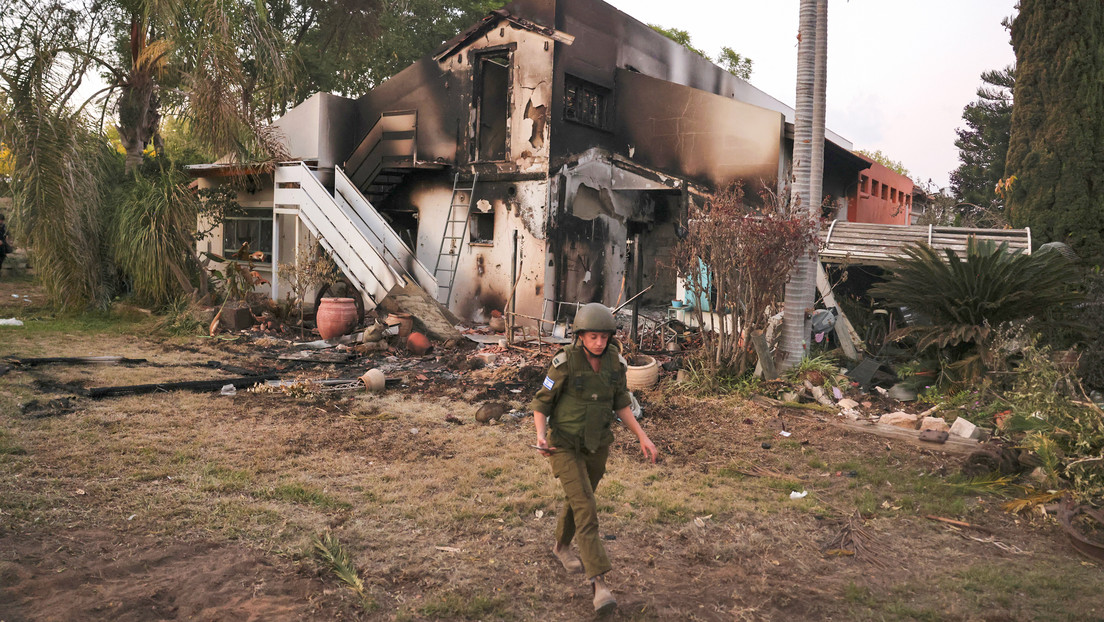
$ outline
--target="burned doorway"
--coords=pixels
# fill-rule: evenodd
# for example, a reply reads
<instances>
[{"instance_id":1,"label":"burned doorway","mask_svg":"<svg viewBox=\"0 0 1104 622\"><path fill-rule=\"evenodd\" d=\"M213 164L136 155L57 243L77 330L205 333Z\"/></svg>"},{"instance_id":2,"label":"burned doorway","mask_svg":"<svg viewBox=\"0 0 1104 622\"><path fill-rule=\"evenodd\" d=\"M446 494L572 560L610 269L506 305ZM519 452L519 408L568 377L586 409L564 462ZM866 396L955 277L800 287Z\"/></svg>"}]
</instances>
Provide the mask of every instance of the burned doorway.
<instances>
[{"instance_id":1,"label":"burned doorway","mask_svg":"<svg viewBox=\"0 0 1104 622\"><path fill-rule=\"evenodd\" d=\"M475 110L474 129L475 161L501 161L507 159L509 134L508 129L510 99L511 65L511 51L507 48L475 55L475 80L473 98Z\"/></svg>"}]
</instances>

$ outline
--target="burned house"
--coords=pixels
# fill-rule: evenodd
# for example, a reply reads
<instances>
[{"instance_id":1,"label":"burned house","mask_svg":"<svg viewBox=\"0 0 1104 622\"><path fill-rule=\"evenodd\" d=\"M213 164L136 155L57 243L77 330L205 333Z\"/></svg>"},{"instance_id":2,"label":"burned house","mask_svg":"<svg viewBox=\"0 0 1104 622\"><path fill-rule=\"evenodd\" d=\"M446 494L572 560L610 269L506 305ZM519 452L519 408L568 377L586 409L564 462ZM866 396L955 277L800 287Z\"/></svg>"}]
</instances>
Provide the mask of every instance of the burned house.
<instances>
[{"instance_id":1,"label":"burned house","mask_svg":"<svg viewBox=\"0 0 1104 622\"><path fill-rule=\"evenodd\" d=\"M401 292L410 299L436 299L461 319L481 321L493 310L515 310L520 320L555 317L564 303L625 301L649 284L646 300L665 301L675 296L676 276L668 259L690 204L712 190L740 181L752 199L764 188L777 192L788 173L792 151L794 111L770 96L600 0L519 0L491 14L357 100L318 93L277 121L296 160L279 164L270 182L240 195L250 217L230 220L200 245L200 250L231 250L252 237L274 265L294 261L295 249L319 241L362 292L369 307ZM846 204L867 161L851 153L851 144L829 130L825 146L824 194ZM233 167L215 164L193 168L202 185L216 185ZM274 274L271 293L277 298L287 286Z\"/></svg>"}]
</instances>

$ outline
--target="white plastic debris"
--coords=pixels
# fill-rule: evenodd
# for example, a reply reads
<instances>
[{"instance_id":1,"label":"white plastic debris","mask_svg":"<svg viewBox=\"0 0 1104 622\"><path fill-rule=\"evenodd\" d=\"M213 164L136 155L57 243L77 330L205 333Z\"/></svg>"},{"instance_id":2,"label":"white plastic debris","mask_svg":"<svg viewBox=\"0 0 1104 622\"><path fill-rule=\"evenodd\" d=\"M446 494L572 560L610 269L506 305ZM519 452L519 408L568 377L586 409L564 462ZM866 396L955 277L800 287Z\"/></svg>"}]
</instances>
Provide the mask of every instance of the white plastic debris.
<instances>
[{"instance_id":1,"label":"white plastic debris","mask_svg":"<svg viewBox=\"0 0 1104 622\"><path fill-rule=\"evenodd\" d=\"M21 320L14 318L8 318L6 319L0 319L0 326L23 326L24 324Z\"/></svg>"},{"instance_id":2,"label":"white plastic debris","mask_svg":"<svg viewBox=\"0 0 1104 622\"><path fill-rule=\"evenodd\" d=\"M232 384L225 384L221 389L220 393L224 396L231 396L236 395L236 387Z\"/></svg>"},{"instance_id":3,"label":"white plastic debris","mask_svg":"<svg viewBox=\"0 0 1104 622\"><path fill-rule=\"evenodd\" d=\"M804 491L800 492L792 491L790 494L790 499L795 500L803 498L807 496L808 492Z\"/></svg>"},{"instance_id":4,"label":"white plastic debris","mask_svg":"<svg viewBox=\"0 0 1104 622\"><path fill-rule=\"evenodd\" d=\"M783 430L779 432L779 435L785 437L790 437L792 433L788 431Z\"/></svg>"}]
</instances>

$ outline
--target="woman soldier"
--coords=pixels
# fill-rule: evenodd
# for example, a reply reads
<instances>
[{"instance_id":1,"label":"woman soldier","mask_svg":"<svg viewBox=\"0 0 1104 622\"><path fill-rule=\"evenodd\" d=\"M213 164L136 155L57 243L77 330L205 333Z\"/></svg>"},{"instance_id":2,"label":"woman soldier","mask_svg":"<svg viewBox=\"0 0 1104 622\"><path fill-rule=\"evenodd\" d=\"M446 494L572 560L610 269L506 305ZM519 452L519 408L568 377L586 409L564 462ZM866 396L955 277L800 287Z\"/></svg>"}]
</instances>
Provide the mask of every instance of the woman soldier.
<instances>
[{"instance_id":1,"label":"woman soldier","mask_svg":"<svg viewBox=\"0 0 1104 622\"><path fill-rule=\"evenodd\" d=\"M555 354L542 386L532 402L538 449L549 458L554 476L561 481L566 499L559 516L553 553L569 572L584 571L593 587L595 611L605 614L616 607L616 601L602 577L612 566L599 536L594 490L604 474L613 434L610 428L616 416L637 437L643 454L654 463L658 455L657 449L636 420L630 408L631 398L626 386L626 363L620 352L620 344L612 337L617 327L612 311L598 302L581 306L575 317L573 327L575 341ZM572 539L578 540L579 558L570 551Z\"/></svg>"}]
</instances>

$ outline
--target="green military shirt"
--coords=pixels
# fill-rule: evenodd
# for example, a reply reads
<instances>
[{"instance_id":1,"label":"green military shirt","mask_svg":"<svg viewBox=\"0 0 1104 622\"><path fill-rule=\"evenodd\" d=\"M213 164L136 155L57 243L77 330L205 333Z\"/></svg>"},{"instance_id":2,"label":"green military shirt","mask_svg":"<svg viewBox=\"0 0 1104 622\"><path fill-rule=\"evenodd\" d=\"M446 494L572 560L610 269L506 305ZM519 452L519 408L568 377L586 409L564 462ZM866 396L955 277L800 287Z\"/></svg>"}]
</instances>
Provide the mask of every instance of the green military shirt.
<instances>
[{"instance_id":1,"label":"green military shirt","mask_svg":"<svg viewBox=\"0 0 1104 622\"><path fill-rule=\"evenodd\" d=\"M631 399L626 386L626 363L620 355L620 345L612 338L600 361L599 372L594 372L587 359L583 347L574 345L564 347L554 358L541 387L530 404L530 409L549 416L550 444L559 448L578 450L583 447L592 452L613 442L613 435L610 429L615 411L630 405Z\"/></svg>"}]
</instances>

